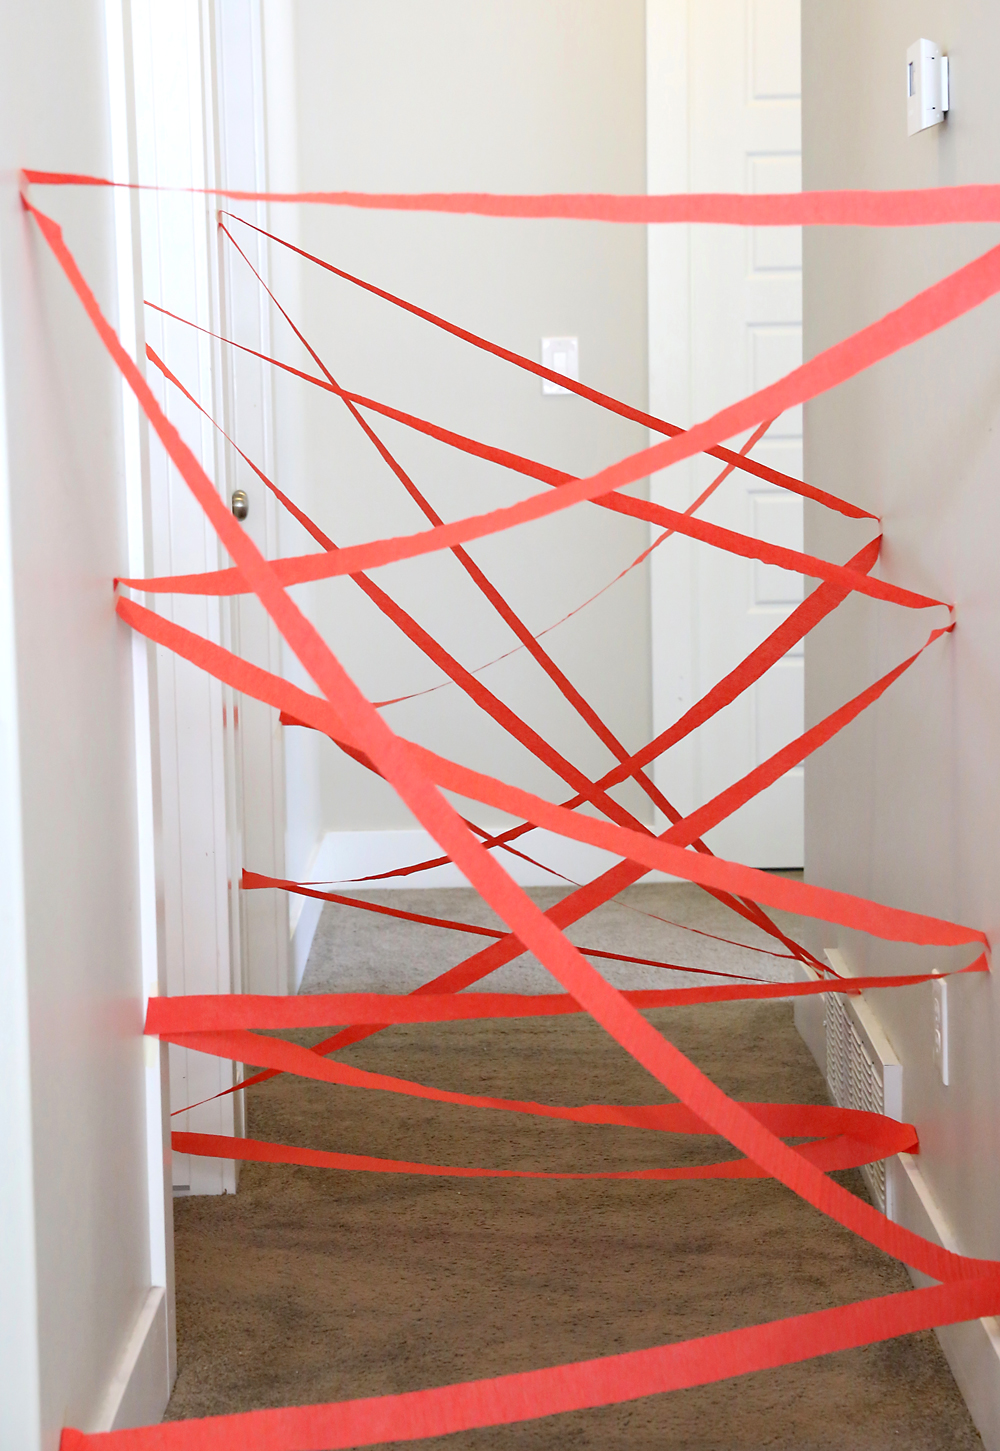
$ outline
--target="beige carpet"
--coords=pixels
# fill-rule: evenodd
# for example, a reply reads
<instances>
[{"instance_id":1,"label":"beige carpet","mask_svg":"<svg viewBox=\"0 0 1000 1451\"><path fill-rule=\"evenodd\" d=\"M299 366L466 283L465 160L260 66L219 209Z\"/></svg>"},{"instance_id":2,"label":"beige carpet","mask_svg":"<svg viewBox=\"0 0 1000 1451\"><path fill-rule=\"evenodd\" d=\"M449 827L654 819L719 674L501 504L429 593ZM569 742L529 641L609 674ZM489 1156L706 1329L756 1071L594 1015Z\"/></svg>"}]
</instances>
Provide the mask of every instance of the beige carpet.
<instances>
[{"instance_id":1,"label":"beige carpet","mask_svg":"<svg viewBox=\"0 0 1000 1451\"><path fill-rule=\"evenodd\" d=\"M690 986L709 981L698 973L725 972L775 979L789 977L789 961L762 949L787 950L696 886L683 884L633 886L568 929L567 937L578 945L683 965L699 971L684 973L594 959L603 974L620 989ZM302 983L301 992L372 990L406 993L485 946L488 940L445 929L417 925L329 903L324 909ZM497 928L505 926L473 890L386 889L354 894L370 902L416 913ZM514 992L547 992L559 989L552 978L529 953L484 978L476 990ZM779 926L814 951L820 951L824 932L811 921L776 912L771 914ZM545 910L558 901L568 888L532 888L528 894Z\"/></svg>"},{"instance_id":2,"label":"beige carpet","mask_svg":"<svg viewBox=\"0 0 1000 1451\"><path fill-rule=\"evenodd\" d=\"M236 1197L178 1200L175 1205L179 1375L167 1416L175 1418L392 1392L648 1346L904 1289L905 1270L771 1182L719 1183L449 1181L247 1165ZM457 1451L545 1448L711 1451L769 1447L800 1451L963 1451L981 1444L932 1334L928 1333L710 1387L424 1443ZM730 1157L719 1141L541 1121L281 1078L248 1092L249 1134L285 1142L443 1163L562 1169L638 1167ZM449 1088L554 1102L654 1102L667 1096L600 1029L583 1018L394 1028L343 1055L354 1063ZM728 1092L746 1100L825 1102L824 1086L783 1005L726 1005L651 1013L655 1024ZM351 985L387 961L376 918L342 932L337 912L326 913L307 976L311 989ZM390 953L403 976L428 950L420 928L407 928ZM646 888L646 905L683 915L687 888ZM439 914L453 894L421 893L421 910ZM863 1194L858 1174L841 1179Z\"/></svg>"}]
</instances>

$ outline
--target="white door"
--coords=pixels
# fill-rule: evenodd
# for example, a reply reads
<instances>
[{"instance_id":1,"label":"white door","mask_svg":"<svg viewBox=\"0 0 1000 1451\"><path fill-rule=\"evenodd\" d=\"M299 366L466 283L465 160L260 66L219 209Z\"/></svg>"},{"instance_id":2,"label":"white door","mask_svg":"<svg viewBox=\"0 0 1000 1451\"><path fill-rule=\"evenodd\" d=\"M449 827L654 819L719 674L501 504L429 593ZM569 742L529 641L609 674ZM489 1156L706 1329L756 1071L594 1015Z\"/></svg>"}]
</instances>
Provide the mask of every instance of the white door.
<instances>
[{"instance_id":1,"label":"white door","mask_svg":"<svg viewBox=\"0 0 1000 1451\"><path fill-rule=\"evenodd\" d=\"M234 737L231 692L160 647L156 649L162 839L162 884L167 993L222 993L240 988L239 939L229 858L235 840L233 807ZM135 70L137 168L140 181L170 186L207 186L214 182L209 34L199 0L166 6L159 0L132 0L131 17ZM212 327L216 322L211 204L201 197L146 191L139 195L144 298ZM150 442L150 552L154 574L215 568L220 561L217 540L198 506L156 442ZM218 364L206 337L166 325L160 315L146 307L137 333L212 412ZM171 1109L206 1099L233 1085L232 1064L171 1045L169 1055ZM210 475L221 479L223 459L214 435L195 410L148 365L149 384ZM234 1163L173 1155L174 1192L219 1193L236 1189ZM226 644L226 614L217 601L157 596L154 608L186 627ZM173 1120L172 1127L217 1134L238 1132L239 1095L229 1095Z\"/></svg>"},{"instance_id":2,"label":"white door","mask_svg":"<svg viewBox=\"0 0 1000 1451\"><path fill-rule=\"evenodd\" d=\"M284 875L284 791L282 741L273 710L239 696L163 648L156 650L162 814L162 884L167 990L170 994L287 991L288 917L284 894L257 892L250 901L238 890L242 864L279 878ZM140 181L171 187L265 186L260 0L131 0L130 13L135 69L137 166ZM211 330L234 333L266 353L268 313L253 277L220 261L214 198L165 191L139 195L145 299ZM269 372L259 363L240 362L207 336L148 308L138 331L207 412L269 470L272 432ZM156 575L205 570L224 564L213 529L157 444L150 444L152 569ZM170 1048L170 1106L201 1105L173 1120L176 1129L225 1135L242 1132L242 1095L216 1096L234 1084L234 1065L174 1045ZM256 600L226 602L182 596L157 598L154 606L168 617L280 673L280 645ZM237 484L249 488L218 431L150 365L148 380L169 415L227 498ZM234 1162L173 1155L174 1191L201 1194L231 1192L237 1187ZM278 554L273 507L259 488L253 491L247 529L267 555Z\"/></svg>"},{"instance_id":3,"label":"white door","mask_svg":"<svg viewBox=\"0 0 1000 1451\"><path fill-rule=\"evenodd\" d=\"M797 190L801 185L799 0L649 0L647 7L648 81L648 191L765 192ZM801 234L799 230L656 226L649 229L650 411L689 426L801 363ZM803 597L801 577L674 536L652 556L654 733L665 729L765 638ZM774 753L803 730L803 660L801 644L740 698L656 763L656 784L684 811L700 805ZM803 772L796 768L706 836L716 853L760 867L800 867L803 859ZM707 520L793 548L802 548L802 500L736 471L698 512ZM701 457L654 477L651 497L675 508L689 505L721 469L717 461ZM801 478L802 446L801 408L778 418L752 456L785 472Z\"/></svg>"},{"instance_id":4,"label":"white door","mask_svg":"<svg viewBox=\"0 0 1000 1451\"><path fill-rule=\"evenodd\" d=\"M254 191L268 191L268 129L272 124L265 115L264 19L261 0L215 0L215 65L220 185ZM246 696L235 699L236 816L239 827L239 855L230 852L235 871L241 866L278 878L285 878L285 790L283 733L273 709ZM272 369L245 353L223 348L218 355L217 419L263 471L276 480ZM295 985L289 981L289 901L283 892L238 893L242 990L259 994L283 994ZM271 354L270 309L260 284L244 261L219 238L219 315L223 333L265 354ZM282 674L282 646L278 631L254 596L233 601L231 647L247 660L273 673ZM249 511L244 527L268 559L281 554L276 500L252 471L231 449L225 464L230 489L241 488L249 495ZM269 258L265 241L243 228L239 241L256 270L267 279ZM241 203L231 208L266 229L271 221L266 204Z\"/></svg>"}]
</instances>

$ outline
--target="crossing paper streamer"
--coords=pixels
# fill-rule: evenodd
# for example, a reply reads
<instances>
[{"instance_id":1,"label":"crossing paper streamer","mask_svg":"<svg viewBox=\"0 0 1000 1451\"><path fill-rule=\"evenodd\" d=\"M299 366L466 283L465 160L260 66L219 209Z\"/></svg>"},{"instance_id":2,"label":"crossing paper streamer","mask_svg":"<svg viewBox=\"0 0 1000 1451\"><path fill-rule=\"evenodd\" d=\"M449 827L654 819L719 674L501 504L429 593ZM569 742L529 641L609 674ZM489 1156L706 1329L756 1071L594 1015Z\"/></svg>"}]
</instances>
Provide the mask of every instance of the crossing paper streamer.
<instances>
[{"instance_id":1,"label":"crossing paper streamer","mask_svg":"<svg viewBox=\"0 0 1000 1451\"><path fill-rule=\"evenodd\" d=\"M675 1179L773 1177L835 1221L939 1283L920 1289L702 1338L522 1373L333 1404L269 1410L97 1434L64 1429L63 1451L206 1451L210 1448L303 1451L410 1440L658 1394L1000 1311L1000 1263L957 1255L902 1228L828 1178L828 1170L919 1149L913 1126L841 1109L738 1103L719 1090L642 1015L649 1007L918 985L936 975L838 980L768 917L768 907L814 916L894 941L972 949L967 973L989 970L986 936L978 929L759 872L713 856L703 836L866 710L921 658L930 671L948 649L955 618L947 603L875 575L880 533L844 564L767 544L684 513L622 495L625 485L700 452L761 476L749 450L771 420L950 323L1000 291L1000 248L995 248L777 381L686 431L559 376L560 384L663 435L662 440L584 479L570 476L352 392L335 378L286 312L317 369L299 378L338 397L428 520L428 529L339 548L243 454L319 547L312 554L270 561L261 557L157 402L137 362L125 352L53 219L33 200L33 186L109 186L102 178L25 171L23 203L172 462L200 504L233 562L227 569L192 576L117 581L117 613L130 627L281 713L288 727L316 729L390 784L437 843L507 926L471 931L489 942L412 995L342 994L300 999L214 998L152 999L145 1031L208 1053L262 1066L258 1080L281 1073L502 1113L644 1128L665 1135L713 1132L738 1153L696 1170L624 1170L609 1177ZM671 534L816 578L820 585L762 645L664 734L634 754L621 745L466 551L465 544L585 504L631 514ZM652 761L731 702L853 592L898 608L939 611L922 647L782 750L685 817L664 798L645 771ZM558 1106L478 1097L352 1068L328 1055L390 1024L558 1015L586 1011L678 1101L674 1104ZM396 735L286 592L291 584L346 575L474 703L563 780L570 794L557 803ZM655 197L205 193L220 198L464 214L603 222L901 226L1000 220L1000 187L984 186L901 192ZM815 981L767 983L748 978L705 986L618 992L591 961L615 956L573 946L562 931L653 868L696 882L767 935L774 955L811 965ZM470 579L618 763L591 781L420 628L369 570L451 550ZM488 459L544 486L520 503L453 521L442 520L387 447L370 418L386 418L467 454ZM130 594L256 595L317 688L313 695L165 619ZM506 873L503 855L527 849L538 826L616 854L617 864L543 913ZM179 1151L352 1172L467 1177L512 1173L475 1165L424 1164L179 1132L173 1140ZM526 950L536 955L563 991L530 997L464 991ZM547 375L535 364L297 248L301 258L516 367ZM671 822L659 838L609 795L610 787L631 777ZM492 837L457 812L442 791L513 814L519 825ZM879 528L865 511L770 469L767 481ZM312 1051L260 1030L350 1023ZM275 889L369 903L250 873L245 890ZM565 1180L565 1194L594 1169L555 1174L541 1165L516 1173ZM223 239L247 262L236 235L242 219L223 213ZM174 388L188 389L152 351L148 360ZM756 437L736 451L727 442L750 429ZM467 925L433 918L433 925L468 932ZM401 863L397 875L431 863ZM656 962L666 976L680 964Z\"/></svg>"}]
</instances>

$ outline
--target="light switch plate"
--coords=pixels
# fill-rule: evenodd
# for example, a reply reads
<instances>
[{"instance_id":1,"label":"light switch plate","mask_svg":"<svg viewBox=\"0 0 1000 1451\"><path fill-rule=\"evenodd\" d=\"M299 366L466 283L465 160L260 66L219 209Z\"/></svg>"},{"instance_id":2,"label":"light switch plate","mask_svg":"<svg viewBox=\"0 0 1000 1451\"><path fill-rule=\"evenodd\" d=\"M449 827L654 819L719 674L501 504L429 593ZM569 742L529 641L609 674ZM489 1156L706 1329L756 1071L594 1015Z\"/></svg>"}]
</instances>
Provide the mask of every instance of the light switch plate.
<instances>
[{"instance_id":1,"label":"light switch plate","mask_svg":"<svg viewBox=\"0 0 1000 1451\"><path fill-rule=\"evenodd\" d=\"M578 338L574 336L542 337L542 365L552 371L562 374L576 381L579 376L579 353ZM548 379L542 379L542 393L547 396L566 395L571 391Z\"/></svg>"}]
</instances>

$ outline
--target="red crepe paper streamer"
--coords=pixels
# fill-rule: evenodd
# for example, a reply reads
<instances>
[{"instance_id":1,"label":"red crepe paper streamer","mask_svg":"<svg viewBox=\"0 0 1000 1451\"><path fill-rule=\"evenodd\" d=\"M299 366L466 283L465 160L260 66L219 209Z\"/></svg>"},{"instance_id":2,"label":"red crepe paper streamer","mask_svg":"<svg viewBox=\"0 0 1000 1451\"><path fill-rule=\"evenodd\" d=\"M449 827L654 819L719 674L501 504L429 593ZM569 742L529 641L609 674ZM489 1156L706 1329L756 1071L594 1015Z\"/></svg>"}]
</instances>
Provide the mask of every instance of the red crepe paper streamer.
<instances>
[{"instance_id":1,"label":"red crepe paper streamer","mask_svg":"<svg viewBox=\"0 0 1000 1451\"><path fill-rule=\"evenodd\" d=\"M538 759L566 781L583 787L570 805L574 807L589 799L620 823L646 829L602 789L602 783L591 783L510 709L489 692L381 589L361 573L353 578L380 611L396 624L413 643L444 669L450 679ZM672 823L680 823L681 815L646 776L641 767L633 763L622 745L549 656L463 548L452 550L476 585L557 686L563 696L625 768L622 778L630 774ZM755 903L743 902L725 893L713 892L716 897L791 949L794 956L819 966L812 954L800 948L775 926ZM278 500L329 553L337 547L302 510L297 507L236 444L239 453ZM442 522L395 459L349 402L349 409L406 489L434 524ZM148 345L147 356L204 416L209 416ZM283 314L339 395L345 396L313 349L282 308ZM728 465L685 513L690 514L706 499L736 465ZM741 460L769 425L763 424L735 458ZM691 845L705 854L710 850L699 837ZM511 836L507 835L496 842L509 852ZM281 308L254 268L255 277ZM373 770L370 761L354 755ZM473 823L465 823L479 833Z\"/></svg>"},{"instance_id":2,"label":"red crepe paper streamer","mask_svg":"<svg viewBox=\"0 0 1000 1451\"><path fill-rule=\"evenodd\" d=\"M201 195L244 201L326 205L367 209L543 219L550 218L648 224L703 223L748 226L915 226L1000 221L1000 184L971 185L911 190L845 190L770 194L675 194L662 196L590 194L507 195L483 193L375 193L342 191L264 192L227 188L195 188L119 182L91 175L22 169L22 185L80 186Z\"/></svg>"},{"instance_id":3,"label":"red crepe paper streamer","mask_svg":"<svg viewBox=\"0 0 1000 1451\"><path fill-rule=\"evenodd\" d=\"M695 1175L773 1176L831 1218L938 1282L936 1286L670 1345L514 1375L362 1400L236 1415L93 1435L64 1430L64 1450L165 1451L238 1446L257 1451L303 1451L412 1439L606 1404L711 1381L1000 1311L1000 1263L956 1255L896 1225L829 1179L824 1169L917 1147L913 1128L873 1116L778 1105L746 1105L730 1100L641 1016L642 1007L728 996L759 997L913 984L930 976L789 984L751 983L630 995L613 989L559 930L655 867L743 900L806 913L895 940L944 945L987 942L980 931L757 872L689 848L704 833L868 707L923 653L919 651L777 755L657 838L624 822L581 816L572 806L639 770L676 739L676 727L561 807L395 736L285 592L287 584L364 570L467 542L589 500L608 504L626 484L698 452L709 452L936 330L1000 291L1000 249L994 249L765 390L586 479L547 479L553 492L415 534L289 560L266 562L226 508L109 325L54 221L30 202L27 184L107 186L102 178L23 172L23 202L177 469L204 509L236 566L231 570L167 580L122 581L146 592L255 593L322 693L312 696L120 596L117 610L133 627L238 688L325 733L388 780L432 836L509 926L507 935L411 996L337 995L315 1000L152 1000L148 1030L192 1048L316 1079L492 1110L646 1127L661 1132L712 1132L728 1140L744 1157L698 1170ZM252 1030L307 1014L345 1014L355 1023L338 1045L392 1021L433 1021L585 1010L681 1102L674 1104L564 1108L463 1095L360 1070ZM501 216L543 216L623 222L707 221L743 224L911 225L1000 219L1000 187L965 187L913 193L835 193L742 197L591 197L391 196L350 193L274 194L270 200ZM846 567L766 545L685 515L646 506L643 516L732 553L808 573L824 582L782 628L693 711L686 733L772 664L777 640L808 628L853 591L912 609L943 603L870 576L877 540ZM543 914L507 875L476 835L441 795L441 787L618 854L620 864ZM360 1171L476 1176L506 1171L369 1159L272 1144L178 1134L174 1143L186 1151ZM458 992L523 950L533 951L566 991L540 1000ZM628 1177L682 1177L667 1168L620 1173ZM954 623L932 630L924 649L946 636ZM782 1137L821 1136L793 1149ZM324 378L352 407L367 406ZM206 192L257 201L257 193ZM966 971L986 970L984 953Z\"/></svg>"},{"instance_id":4,"label":"red crepe paper streamer","mask_svg":"<svg viewBox=\"0 0 1000 1451\"><path fill-rule=\"evenodd\" d=\"M71 1428L63 1432L60 1451L215 1451L219 1446L257 1451L330 1451L394 1441L406 1441L616 1403L726 1379L993 1313L997 1302L997 1280L970 1278L682 1342L536 1370L407 1393L318 1405L249 1412L88 1436Z\"/></svg>"}]
</instances>

